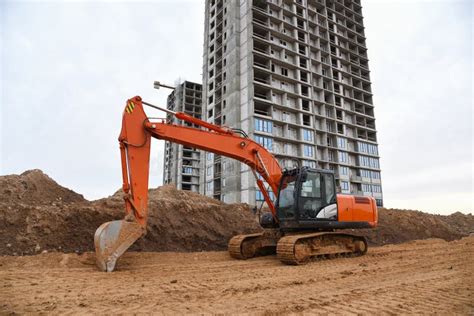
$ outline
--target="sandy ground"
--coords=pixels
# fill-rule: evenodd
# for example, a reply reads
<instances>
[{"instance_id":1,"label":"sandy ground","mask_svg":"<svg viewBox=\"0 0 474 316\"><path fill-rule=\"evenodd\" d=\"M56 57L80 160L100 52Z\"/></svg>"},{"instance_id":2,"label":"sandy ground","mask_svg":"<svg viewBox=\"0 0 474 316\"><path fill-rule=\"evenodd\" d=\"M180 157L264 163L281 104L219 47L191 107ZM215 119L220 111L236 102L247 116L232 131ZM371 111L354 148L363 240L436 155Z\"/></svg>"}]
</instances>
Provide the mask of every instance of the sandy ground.
<instances>
[{"instance_id":1,"label":"sandy ground","mask_svg":"<svg viewBox=\"0 0 474 316\"><path fill-rule=\"evenodd\" d=\"M0 314L49 313L164 313L168 314L199 313L218 313L285 314L289 313L372 314L474 314L474 235L457 241L448 242L438 239L431 239L368 249L369 253L363 257L330 259L314 261L304 266L284 266L274 257L265 257L244 261L233 260L224 252L178 253L128 253L122 257L116 272L109 273L98 272L95 267L93 254L87 253L81 255L56 253L19 257L6 256L0 257Z\"/></svg>"}]
</instances>

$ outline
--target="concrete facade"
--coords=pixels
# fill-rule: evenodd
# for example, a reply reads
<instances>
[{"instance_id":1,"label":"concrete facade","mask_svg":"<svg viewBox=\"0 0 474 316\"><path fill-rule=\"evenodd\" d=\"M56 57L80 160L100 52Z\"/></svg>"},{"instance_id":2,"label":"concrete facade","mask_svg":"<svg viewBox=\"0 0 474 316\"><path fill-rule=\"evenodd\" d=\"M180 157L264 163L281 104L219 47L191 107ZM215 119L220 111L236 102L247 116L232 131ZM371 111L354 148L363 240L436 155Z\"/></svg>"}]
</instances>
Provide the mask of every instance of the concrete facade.
<instances>
[{"instance_id":1,"label":"concrete facade","mask_svg":"<svg viewBox=\"0 0 474 316\"><path fill-rule=\"evenodd\" d=\"M253 139L263 145L277 157L282 167L290 168L301 165L334 170L340 193L374 196L380 206L383 202L377 140L369 68L360 0L207 0L205 10L205 30L203 64L203 119L213 123L242 129ZM254 176L247 166L228 158L206 153L201 156L201 193L228 202L243 202L258 206L263 197L256 187Z\"/></svg>"},{"instance_id":2,"label":"concrete facade","mask_svg":"<svg viewBox=\"0 0 474 316\"><path fill-rule=\"evenodd\" d=\"M200 192L200 167L201 151L178 144L165 141L165 148L163 184L174 184L178 189L196 192ZM167 109L177 112L184 112L198 118L202 118L202 85L194 82L186 81L179 84L167 98ZM189 125L168 114L166 119L175 124Z\"/></svg>"}]
</instances>

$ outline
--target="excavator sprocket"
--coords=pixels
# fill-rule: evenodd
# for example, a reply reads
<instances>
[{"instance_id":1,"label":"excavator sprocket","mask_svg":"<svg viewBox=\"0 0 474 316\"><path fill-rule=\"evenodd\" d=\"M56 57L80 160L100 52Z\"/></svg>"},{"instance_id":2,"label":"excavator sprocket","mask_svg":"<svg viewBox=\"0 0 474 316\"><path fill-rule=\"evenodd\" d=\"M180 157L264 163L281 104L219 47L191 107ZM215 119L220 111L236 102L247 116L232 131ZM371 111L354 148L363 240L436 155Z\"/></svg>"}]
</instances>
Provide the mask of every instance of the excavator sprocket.
<instances>
[{"instance_id":1,"label":"excavator sprocket","mask_svg":"<svg viewBox=\"0 0 474 316\"><path fill-rule=\"evenodd\" d=\"M364 237L341 233L327 232L319 232L317 233L297 234L284 236L278 241L277 248L277 255L281 262L291 265L298 265L307 263L310 259L321 256L327 255L331 256L340 255L364 255L367 251L367 242Z\"/></svg>"},{"instance_id":2,"label":"excavator sprocket","mask_svg":"<svg viewBox=\"0 0 474 316\"><path fill-rule=\"evenodd\" d=\"M270 230L260 233L237 235L230 239L228 245L228 249L230 256L236 259L247 259L252 258L258 256L271 255L276 253L276 247L279 239L281 235L277 231Z\"/></svg>"}]
</instances>

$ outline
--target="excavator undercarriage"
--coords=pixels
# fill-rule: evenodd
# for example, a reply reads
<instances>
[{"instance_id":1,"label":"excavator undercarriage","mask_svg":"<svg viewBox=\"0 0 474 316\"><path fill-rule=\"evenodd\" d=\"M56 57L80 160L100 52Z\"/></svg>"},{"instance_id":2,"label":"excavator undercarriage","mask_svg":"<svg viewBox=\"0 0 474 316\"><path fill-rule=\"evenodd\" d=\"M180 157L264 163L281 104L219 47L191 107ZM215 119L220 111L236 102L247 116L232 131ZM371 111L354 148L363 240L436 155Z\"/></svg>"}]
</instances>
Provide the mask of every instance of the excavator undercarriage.
<instances>
[{"instance_id":1,"label":"excavator undercarriage","mask_svg":"<svg viewBox=\"0 0 474 316\"><path fill-rule=\"evenodd\" d=\"M340 255L361 255L365 254L368 248L366 239L363 237L349 234L332 232L292 233L284 234L277 230L266 230L261 233L234 236L229 242L228 249L230 256L237 259L247 259L259 256L276 254L281 262L290 265L299 265L304 264L315 258L339 256Z\"/></svg>"},{"instance_id":2,"label":"excavator undercarriage","mask_svg":"<svg viewBox=\"0 0 474 316\"><path fill-rule=\"evenodd\" d=\"M268 229L263 232L259 233L242 235L237 235L230 239L228 245L228 249L230 256L236 259L247 259L260 256L267 255L271 255L276 253L277 243L281 237L281 233L277 230L272 230Z\"/></svg>"}]
</instances>

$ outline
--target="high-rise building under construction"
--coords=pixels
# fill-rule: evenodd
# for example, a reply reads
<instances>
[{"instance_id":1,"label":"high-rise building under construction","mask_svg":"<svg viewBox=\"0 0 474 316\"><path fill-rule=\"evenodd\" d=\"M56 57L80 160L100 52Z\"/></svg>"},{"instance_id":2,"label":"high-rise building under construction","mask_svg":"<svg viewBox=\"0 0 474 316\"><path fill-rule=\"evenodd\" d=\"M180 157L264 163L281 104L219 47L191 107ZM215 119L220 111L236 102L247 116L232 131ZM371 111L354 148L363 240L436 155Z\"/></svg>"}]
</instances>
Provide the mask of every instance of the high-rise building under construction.
<instances>
[{"instance_id":1,"label":"high-rise building under construction","mask_svg":"<svg viewBox=\"0 0 474 316\"><path fill-rule=\"evenodd\" d=\"M200 170L200 158L201 152L193 148L184 146L179 144L166 141L165 146L163 181L164 184L174 184L178 189L196 192L200 192L199 184ZM183 112L197 118L201 118L202 114L202 85L194 82L186 81L182 83L178 84L171 94L167 97L167 109L176 112ZM176 119L173 115L167 114L167 120L175 124L189 124Z\"/></svg>"},{"instance_id":2,"label":"high-rise building under construction","mask_svg":"<svg viewBox=\"0 0 474 316\"><path fill-rule=\"evenodd\" d=\"M383 204L376 129L366 43L360 0L207 0L205 7L205 27L203 65L203 119L213 123L242 129L252 138L272 152L278 159L282 167L290 168L299 165L334 170L341 193L375 196L379 206ZM229 202L245 202L255 206L263 197L256 186L254 176L247 166L231 159L209 153L201 155L200 193Z\"/></svg>"}]
</instances>

